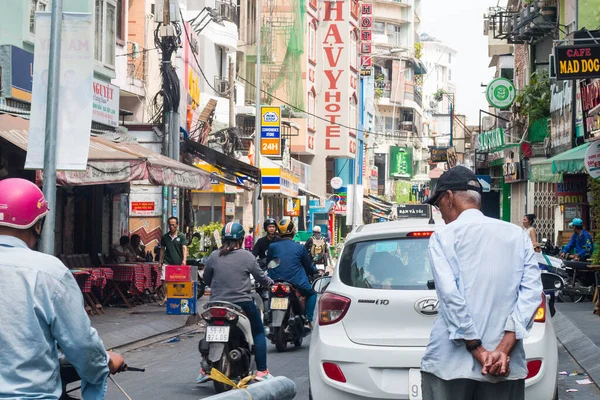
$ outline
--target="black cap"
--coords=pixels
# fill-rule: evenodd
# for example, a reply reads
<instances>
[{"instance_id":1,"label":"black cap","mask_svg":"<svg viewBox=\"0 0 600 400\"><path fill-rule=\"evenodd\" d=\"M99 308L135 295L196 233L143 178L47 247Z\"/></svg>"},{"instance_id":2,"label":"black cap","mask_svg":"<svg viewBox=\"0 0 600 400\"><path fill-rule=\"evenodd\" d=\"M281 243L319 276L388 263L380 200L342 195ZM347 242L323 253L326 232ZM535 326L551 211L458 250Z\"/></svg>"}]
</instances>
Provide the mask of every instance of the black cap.
<instances>
[{"instance_id":1,"label":"black cap","mask_svg":"<svg viewBox=\"0 0 600 400\"><path fill-rule=\"evenodd\" d=\"M473 190L481 193L482 189L481 185L478 181L476 176L473 171L463 166L456 166L443 173L439 179L436 187L430 198L425 201L424 203L432 205L438 200L439 196L446 192L448 190L460 191ZM476 182L476 185L469 184L470 180Z\"/></svg>"}]
</instances>

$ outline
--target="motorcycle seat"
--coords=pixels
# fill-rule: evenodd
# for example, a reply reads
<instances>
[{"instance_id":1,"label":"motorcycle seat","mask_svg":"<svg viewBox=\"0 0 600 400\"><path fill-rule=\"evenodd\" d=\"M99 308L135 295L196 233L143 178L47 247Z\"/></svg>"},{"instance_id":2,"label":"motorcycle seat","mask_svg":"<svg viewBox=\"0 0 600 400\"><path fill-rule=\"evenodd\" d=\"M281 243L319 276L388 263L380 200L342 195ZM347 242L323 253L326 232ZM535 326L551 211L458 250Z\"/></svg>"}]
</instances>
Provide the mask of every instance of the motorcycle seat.
<instances>
[{"instance_id":1,"label":"motorcycle seat","mask_svg":"<svg viewBox=\"0 0 600 400\"><path fill-rule=\"evenodd\" d=\"M565 266L573 269L580 270L593 271L587 267L592 264L590 262L582 261L564 261Z\"/></svg>"},{"instance_id":2,"label":"motorcycle seat","mask_svg":"<svg viewBox=\"0 0 600 400\"><path fill-rule=\"evenodd\" d=\"M209 301L209 302L205 304L204 309L209 309L210 307L217 306L233 308L236 311L242 314L246 315L246 314L242 307L239 306L233 303L224 301Z\"/></svg>"}]
</instances>

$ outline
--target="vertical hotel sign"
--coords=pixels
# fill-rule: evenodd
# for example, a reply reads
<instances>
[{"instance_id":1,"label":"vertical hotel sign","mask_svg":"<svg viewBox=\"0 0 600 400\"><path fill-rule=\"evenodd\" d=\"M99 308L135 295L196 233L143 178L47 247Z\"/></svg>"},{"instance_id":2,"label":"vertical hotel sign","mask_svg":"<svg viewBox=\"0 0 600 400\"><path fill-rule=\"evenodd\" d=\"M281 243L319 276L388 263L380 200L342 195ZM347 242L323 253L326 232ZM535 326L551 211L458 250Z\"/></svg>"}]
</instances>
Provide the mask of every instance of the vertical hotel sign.
<instances>
[{"instance_id":1,"label":"vertical hotel sign","mask_svg":"<svg viewBox=\"0 0 600 400\"><path fill-rule=\"evenodd\" d=\"M317 74L320 83L318 92L322 93L323 106L318 116L323 118L318 121L318 132L325 135L325 154L332 157L345 158L354 158L356 151L356 134L348 129L350 122L350 99L355 91L357 78L355 73L351 71L350 53L351 36L356 19L351 13L352 1L329 1L325 0L321 9L322 17L319 26L318 37L323 38L321 43L323 51L319 53L321 58L317 67L323 71Z\"/></svg>"},{"instance_id":2,"label":"vertical hotel sign","mask_svg":"<svg viewBox=\"0 0 600 400\"><path fill-rule=\"evenodd\" d=\"M281 157L281 111L280 107L261 106L261 136L260 153L261 155L270 156Z\"/></svg>"}]
</instances>

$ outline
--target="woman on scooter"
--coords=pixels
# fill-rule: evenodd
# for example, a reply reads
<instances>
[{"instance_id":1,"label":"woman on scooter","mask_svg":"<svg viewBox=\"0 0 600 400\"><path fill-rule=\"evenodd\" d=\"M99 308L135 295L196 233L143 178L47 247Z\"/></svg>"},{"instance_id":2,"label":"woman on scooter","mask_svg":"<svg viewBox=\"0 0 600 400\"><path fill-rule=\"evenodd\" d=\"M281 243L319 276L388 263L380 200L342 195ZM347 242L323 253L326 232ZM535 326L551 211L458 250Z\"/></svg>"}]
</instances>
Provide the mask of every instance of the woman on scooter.
<instances>
[{"instance_id":1,"label":"woman on scooter","mask_svg":"<svg viewBox=\"0 0 600 400\"><path fill-rule=\"evenodd\" d=\"M255 347L255 355L257 370L255 380L262 381L273 377L269 372L267 366L267 347L263 324L260 313L251 297L251 289L250 274L254 277L257 282L266 287L273 285L273 281L262 271L252 253L243 250L243 244L245 237L245 231L240 223L230 222L223 227L222 232L223 245L221 249L214 251L207 260L204 275L204 280L211 289L210 301L224 301L236 304L242 308L250 321ZM201 368L200 375L195 382L203 383L209 380L208 375Z\"/></svg>"}]
</instances>

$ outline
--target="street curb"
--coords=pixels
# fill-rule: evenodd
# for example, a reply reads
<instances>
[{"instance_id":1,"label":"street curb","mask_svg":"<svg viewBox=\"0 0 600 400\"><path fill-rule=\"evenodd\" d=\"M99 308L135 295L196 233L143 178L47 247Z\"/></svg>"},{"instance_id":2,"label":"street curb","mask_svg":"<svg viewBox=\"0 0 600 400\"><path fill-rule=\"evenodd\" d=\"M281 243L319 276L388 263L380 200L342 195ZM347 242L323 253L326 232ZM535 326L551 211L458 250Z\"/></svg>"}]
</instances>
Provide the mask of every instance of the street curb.
<instances>
[{"instance_id":1,"label":"street curb","mask_svg":"<svg viewBox=\"0 0 600 400\"><path fill-rule=\"evenodd\" d=\"M600 348L592 341L566 317L558 310L553 318L553 322L557 338L576 361L596 384L600 384L600 365L598 361L600 358Z\"/></svg>"}]
</instances>

